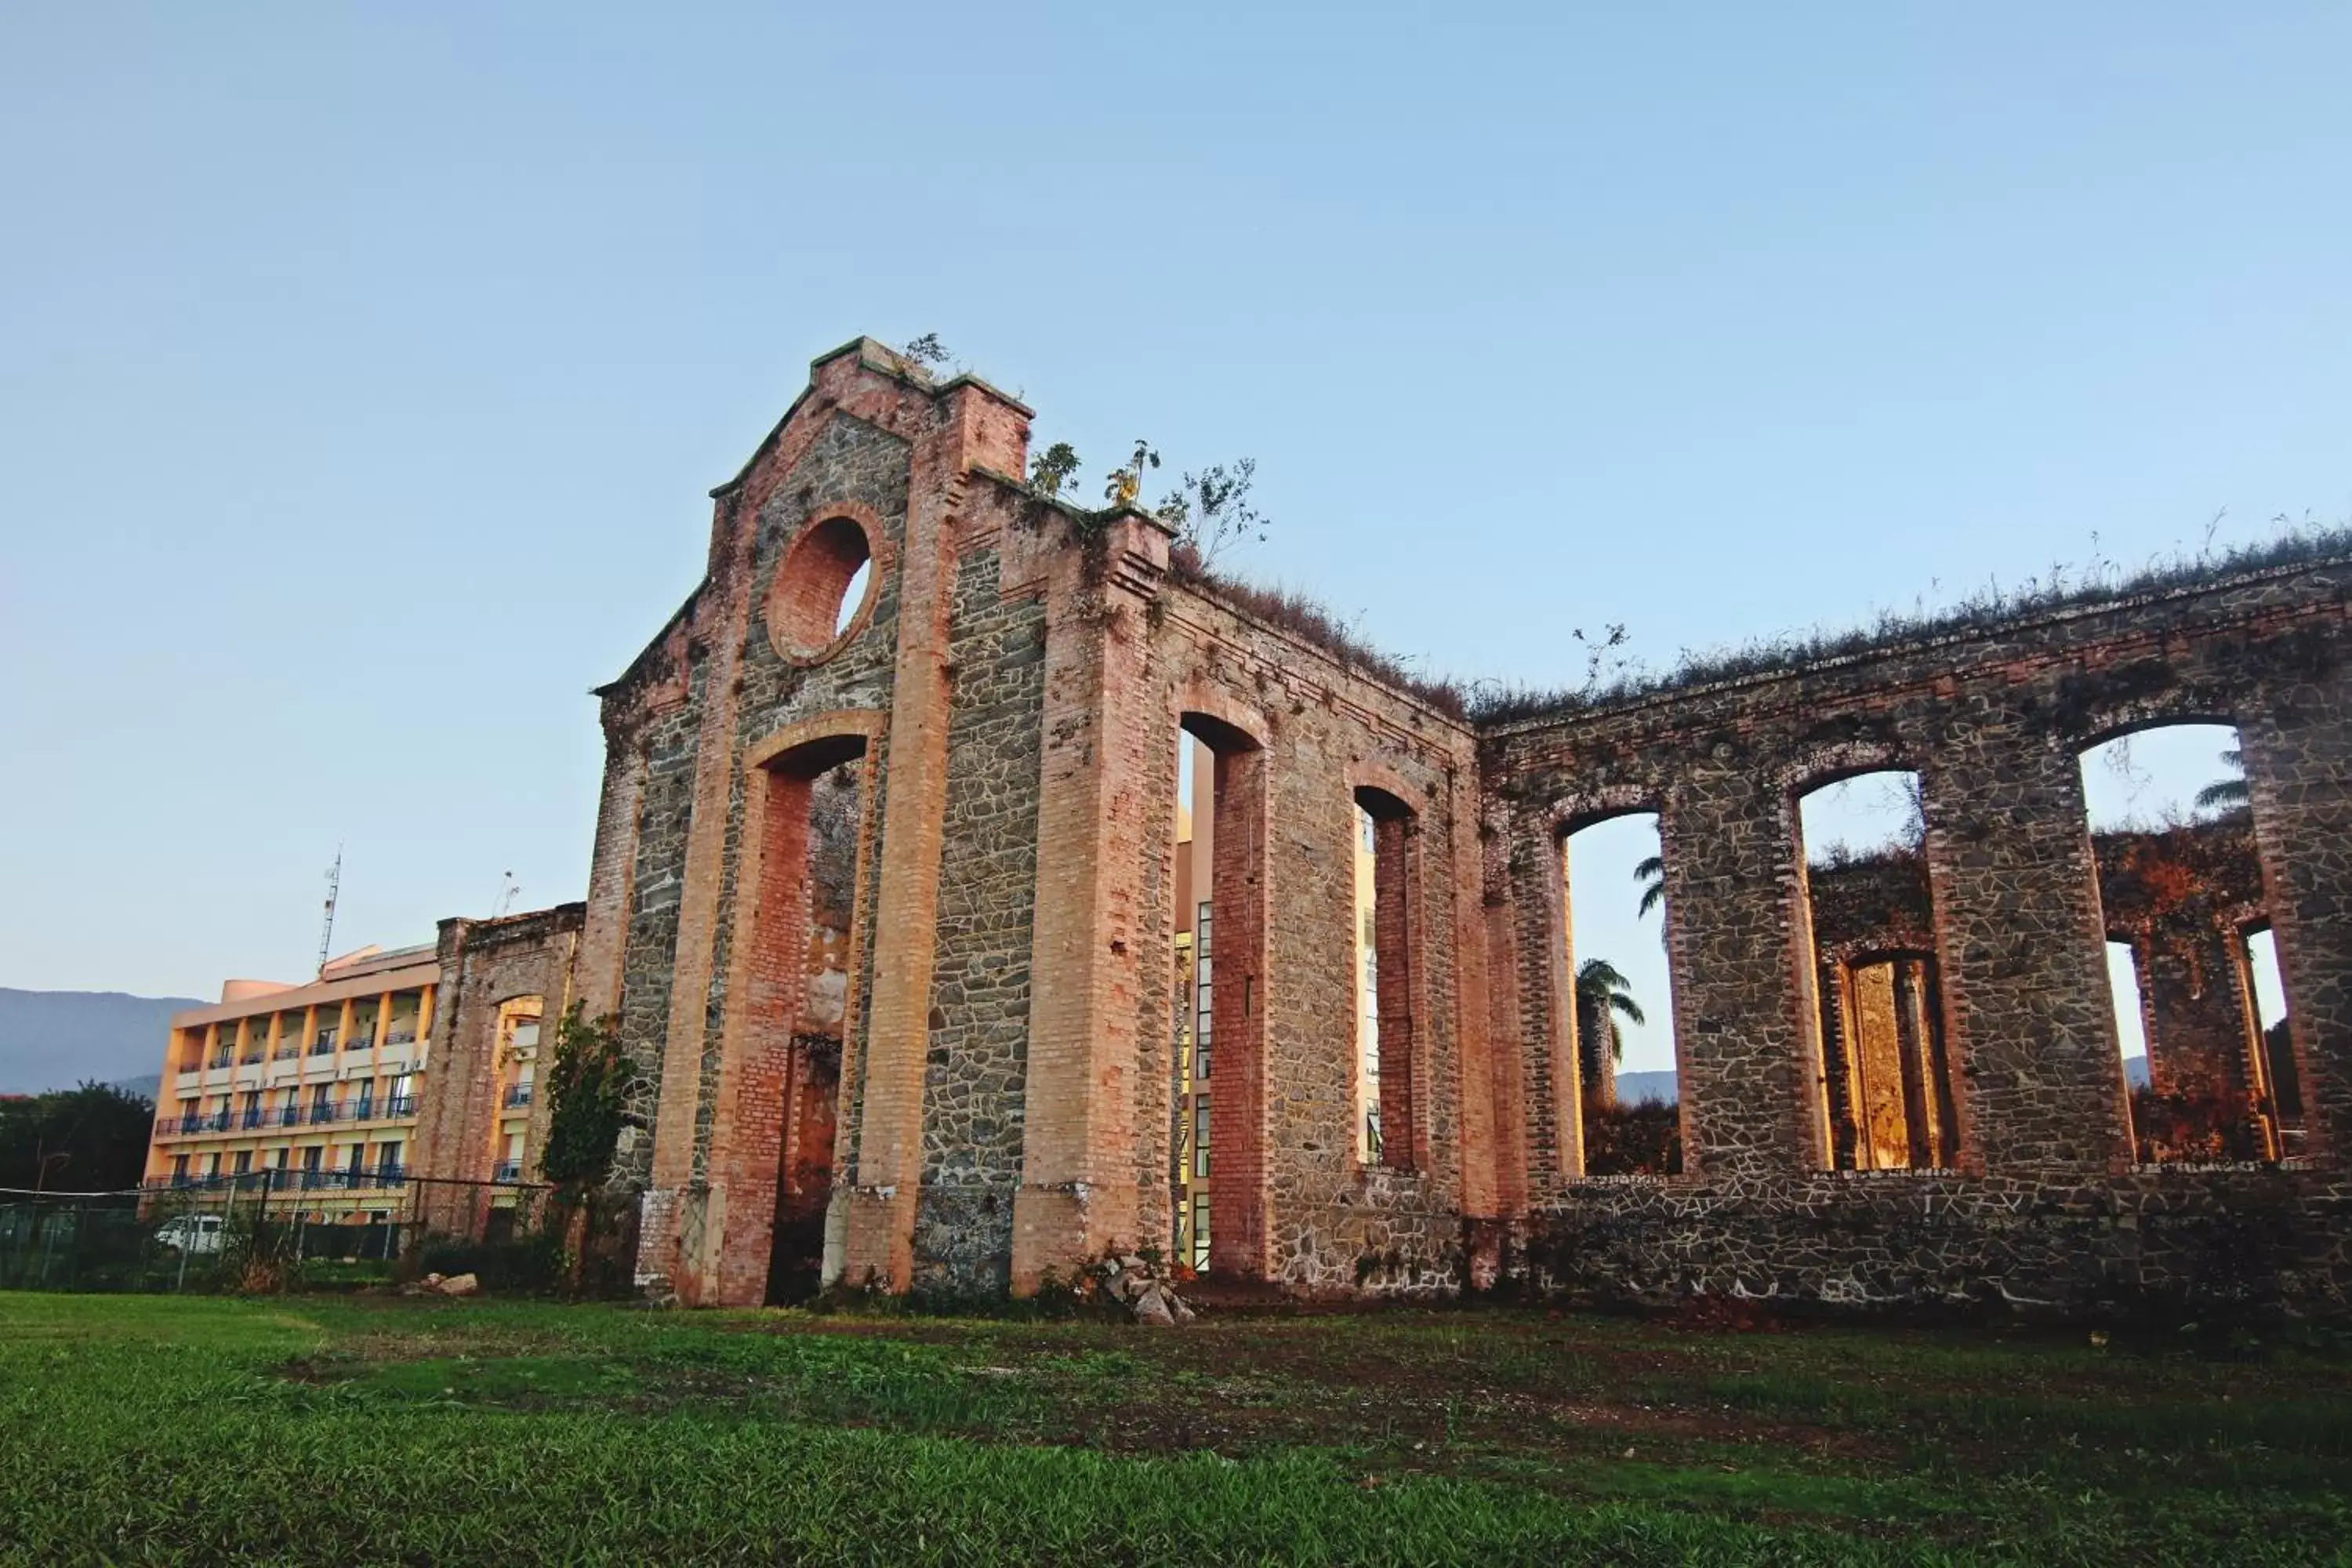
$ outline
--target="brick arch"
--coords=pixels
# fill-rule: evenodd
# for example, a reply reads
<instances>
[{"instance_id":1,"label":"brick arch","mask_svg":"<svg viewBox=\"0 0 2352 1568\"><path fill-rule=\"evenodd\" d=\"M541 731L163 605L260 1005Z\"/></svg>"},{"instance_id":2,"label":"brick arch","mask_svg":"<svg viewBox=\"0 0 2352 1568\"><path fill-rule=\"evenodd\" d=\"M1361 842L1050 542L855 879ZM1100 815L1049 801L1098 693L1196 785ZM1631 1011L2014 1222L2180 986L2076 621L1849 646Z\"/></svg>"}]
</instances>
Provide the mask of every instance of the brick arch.
<instances>
[{"instance_id":1,"label":"brick arch","mask_svg":"<svg viewBox=\"0 0 2352 1568\"><path fill-rule=\"evenodd\" d=\"M868 757L887 729L888 714L881 710L834 710L792 723L747 746L742 760L747 774L772 766L787 754L822 742L856 740L866 743Z\"/></svg>"},{"instance_id":2,"label":"brick arch","mask_svg":"<svg viewBox=\"0 0 2352 1568\"><path fill-rule=\"evenodd\" d=\"M1195 679L1180 683L1174 692L1174 708L1178 725L1184 728L1187 719L1196 716L1213 721L1252 750L1265 750L1274 735L1274 726L1267 713L1234 697L1222 687ZM1207 740L1213 749L1218 749L1217 742L1207 737L1196 737Z\"/></svg>"},{"instance_id":3,"label":"brick arch","mask_svg":"<svg viewBox=\"0 0 2352 1568\"><path fill-rule=\"evenodd\" d=\"M864 632L871 621L885 579L894 565L895 552L877 510L867 504L848 500L828 500L811 504L779 551L761 611L771 647L788 663L809 668L829 661ZM790 602L805 584L787 574L804 545L813 550L822 549L822 532L845 520L863 536L868 581L848 622L825 638L797 647L780 623ZM832 584L818 584L819 597L835 596ZM837 595L826 613L833 613L839 602Z\"/></svg>"},{"instance_id":4,"label":"brick arch","mask_svg":"<svg viewBox=\"0 0 2352 1568\"><path fill-rule=\"evenodd\" d=\"M1868 740L1850 740L1808 749L1774 772L1775 786L1790 805L1820 789L1877 772L1907 772L1920 774L1924 784L1931 771L1918 753L1902 742Z\"/></svg>"},{"instance_id":5,"label":"brick arch","mask_svg":"<svg viewBox=\"0 0 2352 1568\"><path fill-rule=\"evenodd\" d=\"M1589 787L1559 796L1538 816L1538 829L1556 845L1563 845L1568 837L1586 827L1627 816L1652 814L1659 816L1663 826L1666 812L1666 789L1662 783L1636 782Z\"/></svg>"},{"instance_id":6,"label":"brick arch","mask_svg":"<svg viewBox=\"0 0 2352 1568\"><path fill-rule=\"evenodd\" d=\"M888 714L874 710L837 710L787 725L746 748L738 895L731 913L727 997L707 1170L712 1196L701 1252L680 1281L704 1304L759 1305L767 1294L787 1142L786 1098L796 1058L789 1024L800 1006L808 920L805 900L810 788L815 778L847 761L861 760L856 860L854 874L839 1079L846 1085L856 1070L861 980L871 918L870 870L879 805L873 784ZM839 1180L839 1145L833 1164Z\"/></svg>"},{"instance_id":7,"label":"brick arch","mask_svg":"<svg viewBox=\"0 0 2352 1568\"><path fill-rule=\"evenodd\" d=\"M1387 764L1373 759L1353 759L1345 770L1345 783L1351 795L1361 790L1372 790L1393 798L1407 810L1418 814L1433 799L1436 792L1431 784L1414 785Z\"/></svg>"},{"instance_id":8,"label":"brick arch","mask_svg":"<svg viewBox=\"0 0 2352 1568\"><path fill-rule=\"evenodd\" d=\"M2185 693L2169 693L2126 700L2095 709L2094 720L2077 735L2070 735L2066 742L2077 756L2110 742L2160 729L2198 726L2227 728L2242 732L2248 716L2215 708Z\"/></svg>"}]
</instances>

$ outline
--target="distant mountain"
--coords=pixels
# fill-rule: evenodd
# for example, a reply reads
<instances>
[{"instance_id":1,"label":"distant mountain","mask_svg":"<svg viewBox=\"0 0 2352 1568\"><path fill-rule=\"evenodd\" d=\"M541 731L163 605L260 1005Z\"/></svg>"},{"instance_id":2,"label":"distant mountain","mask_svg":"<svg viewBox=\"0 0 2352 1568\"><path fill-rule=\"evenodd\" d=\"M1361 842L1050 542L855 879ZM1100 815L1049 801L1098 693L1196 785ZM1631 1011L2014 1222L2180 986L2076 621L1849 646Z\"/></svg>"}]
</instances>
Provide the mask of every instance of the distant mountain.
<instances>
[{"instance_id":1,"label":"distant mountain","mask_svg":"<svg viewBox=\"0 0 2352 1568\"><path fill-rule=\"evenodd\" d=\"M88 1079L104 1082L143 1079L161 1072L171 1015L206 1004L193 998L143 997L114 993L28 991L0 987L0 1093L31 1093L72 1087Z\"/></svg>"}]
</instances>

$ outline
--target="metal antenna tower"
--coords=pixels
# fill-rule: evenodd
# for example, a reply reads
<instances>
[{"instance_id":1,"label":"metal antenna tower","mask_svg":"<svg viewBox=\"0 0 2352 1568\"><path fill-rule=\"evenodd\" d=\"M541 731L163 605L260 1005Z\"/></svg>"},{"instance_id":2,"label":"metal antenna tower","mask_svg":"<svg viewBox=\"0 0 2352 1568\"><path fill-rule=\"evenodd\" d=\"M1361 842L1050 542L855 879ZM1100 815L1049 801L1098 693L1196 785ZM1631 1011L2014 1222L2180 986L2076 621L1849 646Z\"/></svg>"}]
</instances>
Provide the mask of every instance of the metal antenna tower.
<instances>
[{"instance_id":1,"label":"metal antenna tower","mask_svg":"<svg viewBox=\"0 0 2352 1568\"><path fill-rule=\"evenodd\" d=\"M336 910L339 895L342 847L339 845L335 860L326 875L328 889L324 902L324 917L319 952L318 967L321 974L330 956Z\"/></svg>"}]
</instances>

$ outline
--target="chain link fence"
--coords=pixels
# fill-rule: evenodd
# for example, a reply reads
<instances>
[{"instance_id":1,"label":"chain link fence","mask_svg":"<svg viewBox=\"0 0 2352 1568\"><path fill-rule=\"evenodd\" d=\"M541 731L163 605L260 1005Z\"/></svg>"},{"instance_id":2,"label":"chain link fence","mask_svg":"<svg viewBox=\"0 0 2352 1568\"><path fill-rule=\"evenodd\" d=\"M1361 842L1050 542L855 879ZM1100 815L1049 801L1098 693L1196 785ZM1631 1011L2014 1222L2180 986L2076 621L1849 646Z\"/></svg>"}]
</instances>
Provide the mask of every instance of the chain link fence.
<instances>
[{"instance_id":1,"label":"chain link fence","mask_svg":"<svg viewBox=\"0 0 2352 1568\"><path fill-rule=\"evenodd\" d=\"M616 1268L625 1278L634 1238L634 1206L601 1199L559 1212L547 1186L512 1182L482 1183L377 1172L289 1171L273 1169L203 1180L157 1183L121 1193L69 1194L0 1190L0 1289L85 1291L252 1290L333 1288L398 1282L433 1271L478 1273L486 1286L594 1288Z\"/></svg>"}]
</instances>

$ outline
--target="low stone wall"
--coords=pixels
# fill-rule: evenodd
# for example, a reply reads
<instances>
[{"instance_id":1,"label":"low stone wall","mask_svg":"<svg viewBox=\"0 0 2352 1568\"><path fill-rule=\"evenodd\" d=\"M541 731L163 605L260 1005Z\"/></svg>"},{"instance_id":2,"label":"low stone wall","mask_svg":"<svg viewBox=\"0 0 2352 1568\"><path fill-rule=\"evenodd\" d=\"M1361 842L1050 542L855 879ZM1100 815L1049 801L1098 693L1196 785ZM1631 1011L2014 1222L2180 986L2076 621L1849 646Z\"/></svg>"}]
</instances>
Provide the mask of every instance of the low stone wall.
<instances>
[{"instance_id":1,"label":"low stone wall","mask_svg":"<svg viewBox=\"0 0 2352 1568\"><path fill-rule=\"evenodd\" d=\"M2162 1307L2273 1309L2320 1318L2352 1314L2352 1188L2289 1168L2249 1166L2150 1169L2081 1184L2045 1184L1921 1173L1825 1173L1811 1180L1712 1187L1637 1178L1580 1184L1528 1222L1522 1260L1527 1281L1543 1293L1656 1302L1694 1296L1732 1297L1857 1309L1991 1306L2060 1315Z\"/></svg>"}]
</instances>

